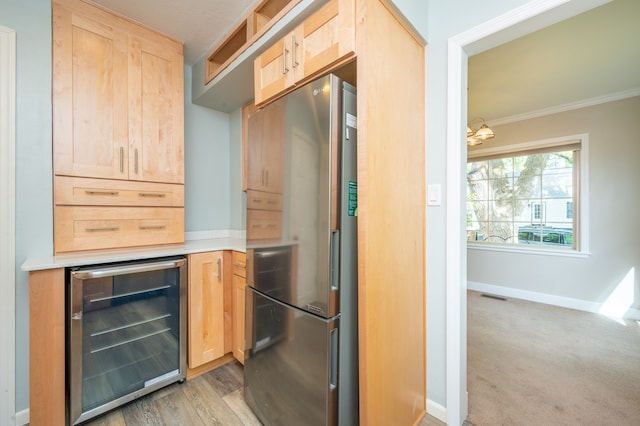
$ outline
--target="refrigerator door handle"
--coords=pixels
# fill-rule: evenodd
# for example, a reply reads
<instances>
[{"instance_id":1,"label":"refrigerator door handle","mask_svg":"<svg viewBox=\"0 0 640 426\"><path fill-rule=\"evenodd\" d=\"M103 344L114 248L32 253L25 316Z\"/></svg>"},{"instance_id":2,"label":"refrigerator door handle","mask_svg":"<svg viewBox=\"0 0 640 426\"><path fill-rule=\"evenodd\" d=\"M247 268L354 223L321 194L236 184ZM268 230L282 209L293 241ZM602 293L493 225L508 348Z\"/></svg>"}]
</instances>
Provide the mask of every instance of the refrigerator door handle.
<instances>
[{"instance_id":1,"label":"refrigerator door handle","mask_svg":"<svg viewBox=\"0 0 640 426\"><path fill-rule=\"evenodd\" d=\"M339 288L339 279L340 245L340 235L339 230L331 230L331 249L331 264L330 268L331 276L331 291L337 291Z\"/></svg>"},{"instance_id":2,"label":"refrigerator door handle","mask_svg":"<svg viewBox=\"0 0 640 426\"><path fill-rule=\"evenodd\" d=\"M330 337L329 341L330 346L329 350L330 356L329 387L329 391L333 391L337 388L338 372L338 355L339 329L335 328L330 331Z\"/></svg>"}]
</instances>

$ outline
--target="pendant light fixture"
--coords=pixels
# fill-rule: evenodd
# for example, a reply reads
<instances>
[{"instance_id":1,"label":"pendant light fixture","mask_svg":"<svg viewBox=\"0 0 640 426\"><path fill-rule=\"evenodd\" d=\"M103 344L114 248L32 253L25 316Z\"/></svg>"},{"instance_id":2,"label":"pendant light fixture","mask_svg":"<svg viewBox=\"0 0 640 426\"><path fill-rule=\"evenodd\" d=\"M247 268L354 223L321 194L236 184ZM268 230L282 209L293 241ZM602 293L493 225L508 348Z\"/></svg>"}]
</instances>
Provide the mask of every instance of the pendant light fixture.
<instances>
[{"instance_id":1,"label":"pendant light fixture","mask_svg":"<svg viewBox=\"0 0 640 426\"><path fill-rule=\"evenodd\" d=\"M494 138L495 136L494 132L488 127L484 118L480 117L476 117L468 123L467 130L467 142L468 146L472 146L482 144L486 140ZM480 124L480 127L476 130L474 123Z\"/></svg>"}]
</instances>

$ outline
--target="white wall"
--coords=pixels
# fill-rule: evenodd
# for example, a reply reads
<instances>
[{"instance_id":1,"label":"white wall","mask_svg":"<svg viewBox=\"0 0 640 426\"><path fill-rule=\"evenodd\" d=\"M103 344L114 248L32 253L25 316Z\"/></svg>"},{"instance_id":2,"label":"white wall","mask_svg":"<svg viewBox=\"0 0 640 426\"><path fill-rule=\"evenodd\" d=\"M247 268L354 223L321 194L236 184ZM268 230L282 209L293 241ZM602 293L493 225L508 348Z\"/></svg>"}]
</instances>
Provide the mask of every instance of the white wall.
<instances>
[{"instance_id":1,"label":"white wall","mask_svg":"<svg viewBox=\"0 0 640 426\"><path fill-rule=\"evenodd\" d=\"M640 210L640 193L637 187L640 180L640 169L637 164L640 157L640 146L638 142L637 121L640 116L640 96L510 124L494 127L497 137L492 145L505 146L516 143L587 133L589 140L589 218L590 222L589 235L591 255L585 258L576 258L497 252L468 249L468 280L473 282L601 304L621 285L627 292L624 302L627 307L640 308L640 222L637 217Z\"/></svg>"}]
</instances>

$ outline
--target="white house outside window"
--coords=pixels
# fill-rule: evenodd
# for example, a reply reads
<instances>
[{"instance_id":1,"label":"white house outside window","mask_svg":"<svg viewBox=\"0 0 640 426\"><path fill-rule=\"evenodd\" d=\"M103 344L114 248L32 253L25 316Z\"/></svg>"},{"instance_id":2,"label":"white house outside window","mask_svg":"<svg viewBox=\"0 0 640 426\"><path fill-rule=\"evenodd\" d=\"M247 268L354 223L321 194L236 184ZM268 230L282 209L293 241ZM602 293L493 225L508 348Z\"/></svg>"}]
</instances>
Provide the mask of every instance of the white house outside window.
<instances>
[{"instance_id":1,"label":"white house outside window","mask_svg":"<svg viewBox=\"0 0 640 426\"><path fill-rule=\"evenodd\" d=\"M508 151L502 148L496 150L470 151L467 166L467 240L474 246L499 246L538 250L551 248L560 250L575 251L579 249L580 236L579 227L580 222L579 195L581 176L581 140L571 139L514 146Z\"/></svg>"}]
</instances>

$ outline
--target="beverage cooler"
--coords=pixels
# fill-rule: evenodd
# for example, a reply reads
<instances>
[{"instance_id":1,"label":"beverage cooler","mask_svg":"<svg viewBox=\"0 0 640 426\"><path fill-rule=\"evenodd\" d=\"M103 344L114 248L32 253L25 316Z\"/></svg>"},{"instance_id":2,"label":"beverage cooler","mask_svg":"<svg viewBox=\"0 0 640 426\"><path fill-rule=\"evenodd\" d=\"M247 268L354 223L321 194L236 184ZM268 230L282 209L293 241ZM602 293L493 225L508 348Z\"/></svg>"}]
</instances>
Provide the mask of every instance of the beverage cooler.
<instances>
[{"instance_id":1,"label":"beverage cooler","mask_svg":"<svg viewBox=\"0 0 640 426\"><path fill-rule=\"evenodd\" d=\"M186 260L183 256L67 269L67 330L68 424L78 424L134 399L174 382L184 380L186 369Z\"/></svg>"}]
</instances>

